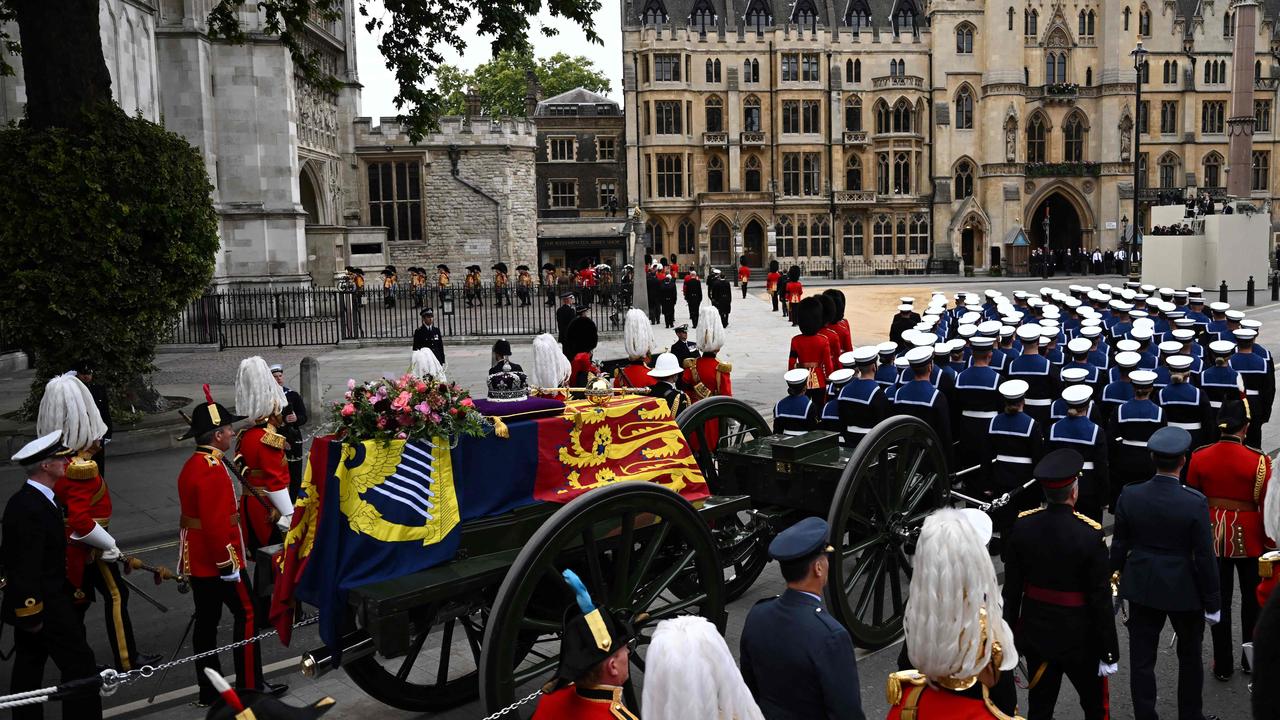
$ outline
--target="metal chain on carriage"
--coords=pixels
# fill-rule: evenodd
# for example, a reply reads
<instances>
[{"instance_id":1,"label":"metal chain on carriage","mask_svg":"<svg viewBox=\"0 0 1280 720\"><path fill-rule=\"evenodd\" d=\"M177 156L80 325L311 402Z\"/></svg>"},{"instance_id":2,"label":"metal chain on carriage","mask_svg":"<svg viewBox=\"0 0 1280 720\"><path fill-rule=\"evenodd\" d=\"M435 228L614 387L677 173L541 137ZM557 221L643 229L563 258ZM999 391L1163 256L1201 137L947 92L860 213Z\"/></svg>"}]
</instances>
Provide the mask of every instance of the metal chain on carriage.
<instances>
[{"instance_id":1,"label":"metal chain on carriage","mask_svg":"<svg viewBox=\"0 0 1280 720\"><path fill-rule=\"evenodd\" d=\"M514 711L521 706L537 698L543 694L543 690L540 688L527 696L482 719L483 720L494 720L502 717Z\"/></svg>"}]
</instances>

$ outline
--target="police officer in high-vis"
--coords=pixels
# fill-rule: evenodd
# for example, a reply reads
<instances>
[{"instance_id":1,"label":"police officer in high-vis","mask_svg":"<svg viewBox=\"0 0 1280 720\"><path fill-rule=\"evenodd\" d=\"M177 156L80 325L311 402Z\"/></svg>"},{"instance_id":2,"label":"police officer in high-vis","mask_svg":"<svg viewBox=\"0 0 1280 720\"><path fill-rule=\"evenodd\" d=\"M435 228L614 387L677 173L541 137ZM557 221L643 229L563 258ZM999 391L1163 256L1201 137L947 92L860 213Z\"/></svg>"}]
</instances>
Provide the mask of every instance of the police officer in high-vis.
<instances>
[{"instance_id":1,"label":"police officer in high-vis","mask_svg":"<svg viewBox=\"0 0 1280 720\"><path fill-rule=\"evenodd\" d=\"M1073 449L1057 449L1046 454L1033 470L1048 505L1021 513L1004 541L1004 618L1015 631L1017 646L1027 661L1030 719L1052 718L1064 674L1076 689L1086 720L1101 720L1108 717L1107 678L1118 670L1118 643L1113 614L1107 549L1101 525L1075 510L1084 459ZM1077 394L1089 388L1078 386Z\"/></svg>"},{"instance_id":2,"label":"police officer in high-vis","mask_svg":"<svg viewBox=\"0 0 1280 720\"><path fill-rule=\"evenodd\" d=\"M821 406L806 393L809 377L809 371L803 368L796 368L785 372L784 377L787 387L787 395L775 404L773 433L777 434L800 435L817 428L821 410Z\"/></svg>"},{"instance_id":3,"label":"police officer in high-vis","mask_svg":"<svg viewBox=\"0 0 1280 720\"><path fill-rule=\"evenodd\" d=\"M810 516L779 534L769 545L770 556L777 561L788 588L781 596L759 602L749 612L741 635L740 664L742 675L766 718L773 720L864 720L853 644L847 630L825 610L823 596L829 577L829 527L825 521Z\"/></svg>"},{"instance_id":4,"label":"police officer in high-vis","mask_svg":"<svg viewBox=\"0 0 1280 720\"><path fill-rule=\"evenodd\" d=\"M1118 596L1129 605L1130 686L1136 720L1157 719L1155 666L1162 628L1168 620L1176 635L1178 663L1178 718L1202 718L1202 639L1205 622L1215 623L1220 619L1221 597L1207 500L1200 492L1181 484L1180 477L1190 445L1190 433L1180 428L1165 427L1153 434L1147 443L1156 472L1151 479L1124 487L1115 505L1115 523L1110 555L1112 571L1119 574Z\"/></svg>"}]
</instances>

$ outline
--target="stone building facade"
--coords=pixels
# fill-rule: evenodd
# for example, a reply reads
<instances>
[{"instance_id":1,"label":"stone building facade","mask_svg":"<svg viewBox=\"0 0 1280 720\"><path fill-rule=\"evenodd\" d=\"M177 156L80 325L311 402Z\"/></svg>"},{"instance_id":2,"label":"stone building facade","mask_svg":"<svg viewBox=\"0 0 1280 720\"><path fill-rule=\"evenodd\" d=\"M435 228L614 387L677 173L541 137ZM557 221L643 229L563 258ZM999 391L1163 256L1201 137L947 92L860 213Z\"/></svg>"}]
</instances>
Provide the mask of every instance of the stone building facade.
<instances>
[{"instance_id":1,"label":"stone building facade","mask_svg":"<svg viewBox=\"0 0 1280 720\"><path fill-rule=\"evenodd\" d=\"M353 253L353 264L378 265L382 258L402 272L409 266L423 266L433 271L436 264L445 263L456 273L469 264L480 264L488 278L491 264L503 260L513 269L518 263L533 266L536 259L537 205L535 189L535 148L537 137L533 122L528 119L441 117L439 130L413 145L395 118L382 118L379 126L363 116L354 121L355 154L347 184L356 203L354 219L358 225L386 227L385 256L373 257L373 253Z\"/></svg>"},{"instance_id":2,"label":"stone building facade","mask_svg":"<svg viewBox=\"0 0 1280 720\"><path fill-rule=\"evenodd\" d=\"M603 262L615 267L629 261L626 245L627 193L623 144L625 140L625 116L616 101L580 88L535 103L532 115L537 127L537 141L538 265L550 262L560 267L577 268L583 262Z\"/></svg>"},{"instance_id":3,"label":"stone building facade","mask_svg":"<svg viewBox=\"0 0 1280 720\"><path fill-rule=\"evenodd\" d=\"M1046 243L1053 247L1115 249L1133 217L1134 130L1141 131L1139 199L1198 190L1220 196L1225 188L1233 18L1226 0L1077 0L1025 0L1000 6L964 0L679 0L623 0L623 41L629 195L639 207L656 250L679 255L681 261L727 265L742 255L757 268L773 257L813 272L873 272L957 259L978 270L1005 265L1025 251L1014 246ZM1258 21L1253 167L1230 170L1251 173L1254 203L1261 205L1277 194L1275 118L1279 3L1267 2ZM1134 105L1137 75L1130 53L1137 35L1149 52L1139 108Z\"/></svg>"}]
</instances>

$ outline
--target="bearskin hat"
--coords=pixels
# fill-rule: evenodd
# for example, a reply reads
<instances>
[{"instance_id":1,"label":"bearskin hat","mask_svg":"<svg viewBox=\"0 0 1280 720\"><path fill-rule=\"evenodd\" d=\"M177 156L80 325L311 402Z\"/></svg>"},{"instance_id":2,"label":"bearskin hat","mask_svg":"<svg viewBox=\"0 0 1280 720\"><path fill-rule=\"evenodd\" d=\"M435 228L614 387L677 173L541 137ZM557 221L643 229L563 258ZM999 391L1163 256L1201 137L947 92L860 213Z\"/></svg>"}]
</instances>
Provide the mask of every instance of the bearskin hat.
<instances>
[{"instance_id":1,"label":"bearskin hat","mask_svg":"<svg viewBox=\"0 0 1280 720\"><path fill-rule=\"evenodd\" d=\"M835 301L828 295L824 293L816 297L822 305L822 322L824 326L828 326L834 323L838 319Z\"/></svg>"},{"instance_id":2,"label":"bearskin hat","mask_svg":"<svg viewBox=\"0 0 1280 720\"><path fill-rule=\"evenodd\" d=\"M846 300L845 296L841 291L834 289L829 289L823 292L824 296L830 297L835 304L836 310L835 320L838 321L845 318Z\"/></svg>"},{"instance_id":3,"label":"bearskin hat","mask_svg":"<svg viewBox=\"0 0 1280 720\"><path fill-rule=\"evenodd\" d=\"M801 334L808 336L816 334L823 326L823 306L820 300L813 295L802 299L795 309L795 319Z\"/></svg>"},{"instance_id":4,"label":"bearskin hat","mask_svg":"<svg viewBox=\"0 0 1280 720\"><path fill-rule=\"evenodd\" d=\"M566 355L572 356L582 352L589 352L594 350L598 344L598 331L595 322L589 317L584 315L576 318L570 322L566 329L565 336L565 347Z\"/></svg>"},{"instance_id":5,"label":"bearskin hat","mask_svg":"<svg viewBox=\"0 0 1280 720\"><path fill-rule=\"evenodd\" d=\"M796 282L800 281L801 271L798 265L792 265L788 270L787 274L789 282Z\"/></svg>"},{"instance_id":6,"label":"bearskin hat","mask_svg":"<svg viewBox=\"0 0 1280 720\"><path fill-rule=\"evenodd\" d=\"M768 267L768 272L778 272L780 267L779 263L776 259L770 261Z\"/></svg>"}]
</instances>

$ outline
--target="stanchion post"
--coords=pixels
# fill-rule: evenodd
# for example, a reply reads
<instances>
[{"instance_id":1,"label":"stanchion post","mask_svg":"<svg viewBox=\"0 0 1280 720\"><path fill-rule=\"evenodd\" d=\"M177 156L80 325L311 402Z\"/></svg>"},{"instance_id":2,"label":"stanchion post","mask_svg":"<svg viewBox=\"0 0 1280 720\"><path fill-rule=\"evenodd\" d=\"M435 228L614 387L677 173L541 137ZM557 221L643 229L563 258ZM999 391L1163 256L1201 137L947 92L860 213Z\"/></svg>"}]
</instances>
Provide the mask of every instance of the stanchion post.
<instances>
[{"instance_id":1,"label":"stanchion post","mask_svg":"<svg viewBox=\"0 0 1280 720\"><path fill-rule=\"evenodd\" d=\"M1228 297L1228 287L1224 279L1220 284L1219 291L1219 301L1225 303L1229 302Z\"/></svg>"},{"instance_id":2,"label":"stanchion post","mask_svg":"<svg viewBox=\"0 0 1280 720\"><path fill-rule=\"evenodd\" d=\"M1270 276L1269 280L1269 284L1271 292L1271 301L1280 301L1280 273L1273 271Z\"/></svg>"},{"instance_id":3,"label":"stanchion post","mask_svg":"<svg viewBox=\"0 0 1280 720\"><path fill-rule=\"evenodd\" d=\"M1246 289L1246 305L1251 307L1255 305L1255 282L1254 277L1250 275L1247 282Z\"/></svg>"}]
</instances>

